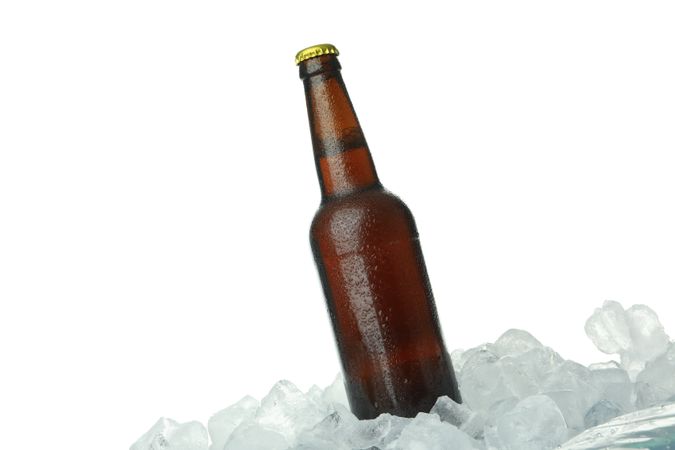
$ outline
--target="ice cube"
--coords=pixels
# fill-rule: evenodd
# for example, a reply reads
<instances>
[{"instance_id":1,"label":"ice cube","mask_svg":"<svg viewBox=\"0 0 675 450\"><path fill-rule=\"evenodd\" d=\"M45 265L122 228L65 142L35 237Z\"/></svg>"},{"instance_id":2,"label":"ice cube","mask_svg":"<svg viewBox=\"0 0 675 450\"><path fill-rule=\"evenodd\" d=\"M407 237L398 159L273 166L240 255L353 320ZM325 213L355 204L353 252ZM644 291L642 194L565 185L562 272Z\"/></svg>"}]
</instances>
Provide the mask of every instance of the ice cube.
<instances>
[{"instance_id":1,"label":"ice cube","mask_svg":"<svg viewBox=\"0 0 675 450\"><path fill-rule=\"evenodd\" d=\"M322 397L323 401L327 403L328 405L338 403L343 405L349 408L349 404L344 384L344 379L342 373L338 373L332 384L327 387L323 392Z\"/></svg>"},{"instance_id":2,"label":"ice cube","mask_svg":"<svg viewBox=\"0 0 675 450\"><path fill-rule=\"evenodd\" d=\"M410 419L391 415L385 413L374 419L358 421L354 433L349 440L353 448L367 448L374 447L383 449L388 445L399 437L404 427L410 423Z\"/></svg>"},{"instance_id":3,"label":"ice cube","mask_svg":"<svg viewBox=\"0 0 675 450\"><path fill-rule=\"evenodd\" d=\"M333 442L336 447L345 446L350 449L362 449L374 447L383 448L399 437L403 428L412 420L387 414L383 414L374 419L360 421L348 410L342 404L336 404L336 410L312 428L303 432L298 439L298 445L302 444L308 446L312 443Z\"/></svg>"},{"instance_id":4,"label":"ice cube","mask_svg":"<svg viewBox=\"0 0 675 450\"><path fill-rule=\"evenodd\" d=\"M595 386L599 393L599 398L603 400L607 400L618 405L623 411L628 412L633 409L633 385L630 380L628 373L615 362L600 364L593 364L589 366L591 377L591 383Z\"/></svg>"},{"instance_id":5,"label":"ice cube","mask_svg":"<svg viewBox=\"0 0 675 450\"><path fill-rule=\"evenodd\" d=\"M200 422L189 422L181 424L173 420L166 418L160 418L151 429L138 439L129 449L132 450L207 450L208 446L208 436L206 428Z\"/></svg>"},{"instance_id":6,"label":"ice cube","mask_svg":"<svg viewBox=\"0 0 675 450\"><path fill-rule=\"evenodd\" d=\"M347 408L337 403L335 411L328 415L313 427L302 432L298 438L298 445L312 446L310 444L318 445L322 442L332 442L336 445L344 445L351 448L348 444L352 439L359 421Z\"/></svg>"},{"instance_id":7,"label":"ice cube","mask_svg":"<svg viewBox=\"0 0 675 450\"><path fill-rule=\"evenodd\" d=\"M439 398L429 413L438 415L441 421L451 424L475 439L482 438L485 418L482 414L478 414L474 412L464 404L459 404L445 395Z\"/></svg>"},{"instance_id":8,"label":"ice cube","mask_svg":"<svg viewBox=\"0 0 675 450\"><path fill-rule=\"evenodd\" d=\"M631 344L630 330L624 309L621 304L615 301L605 301L602 307L595 310L593 314L587 321L585 325L585 330L589 338L591 339L598 349L607 354L615 354L620 353L628 349Z\"/></svg>"},{"instance_id":9,"label":"ice cube","mask_svg":"<svg viewBox=\"0 0 675 450\"><path fill-rule=\"evenodd\" d=\"M494 354L492 351L492 344L487 343L467 350L456 350L451 353L451 360L453 367L456 372L461 372L463 369L465 364L478 353L488 352Z\"/></svg>"},{"instance_id":10,"label":"ice cube","mask_svg":"<svg viewBox=\"0 0 675 450\"><path fill-rule=\"evenodd\" d=\"M599 400L599 390L593 385L591 371L587 368L572 361L565 361L558 369L551 373L544 383L542 392L554 400L564 417L568 427L576 433L581 432L584 428L584 418L589 408Z\"/></svg>"},{"instance_id":11,"label":"ice cube","mask_svg":"<svg viewBox=\"0 0 675 450\"><path fill-rule=\"evenodd\" d=\"M319 405L290 382L283 380L278 382L261 402L260 407L256 413L253 422L265 429L276 432L286 438L292 444L300 432L317 424L327 415L327 411L323 410Z\"/></svg>"},{"instance_id":12,"label":"ice cube","mask_svg":"<svg viewBox=\"0 0 675 450\"><path fill-rule=\"evenodd\" d=\"M292 450L353 450L353 448L344 442L338 442L333 439L323 439L312 436L310 437L302 437L294 447L292 447Z\"/></svg>"},{"instance_id":13,"label":"ice cube","mask_svg":"<svg viewBox=\"0 0 675 450\"><path fill-rule=\"evenodd\" d=\"M503 333L493 345L492 349L495 354L499 356L517 356L535 348L542 348L543 346L539 341L526 331L517 329L511 329Z\"/></svg>"},{"instance_id":14,"label":"ice cube","mask_svg":"<svg viewBox=\"0 0 675 450\"><path fill-rule=\"evenodd\" d=\"M467 435L449 423L441 422L438 416L434 414L419 413L403 430L399 438L387 448L398 450L472 450L480 448L478 443L473 440Z\"/></svg>"},{"instance_id":15,"label":"ice cube","mask_svg":"<svg viewBox=\"0 0 675 450\"><path fill-rule=\"evenodd\" d=\"M316 385L312 385L309 389L305 394L308 400L316 405L321 409L327 410L327 406L323 399L323 391L320 387Z\"/></svg>"},{"instance_id":16,"label":"ice cube","mask_svg":"<svg viewBox=\"0 0 675 450\"><path fill-rule=\"evenodd\" d=\"M438 398L430 413L438 415L441 421L449 423L459 428L463 424L470 420L475 413L465 405L456 403L455 401L446 396L443 396Z\"/></svg>"},{"instance_id":17,"label":"ice cube","mask_svg":"<svg viewBox=\"0 0 675 450\"><path fill-rule=\"evenodd\" d=\"M485 414L494 403L512 397L523 398L540 392L543 383L549 375L562 365L563 359L551 349L543 346L528 333L517 330L510 330L501 336L499 345L486 345L465 351L462 358L467 358L459 375L459 382L464 401L474 412ZM511 353L501 357L494 352Z\"/></svg>"},{"instance_id":18,"label":"ice cube","mask_svg":"<svg viewBox=\"0 0 675 450\"><path fill-rule=\"evenodd\" d=\"M481 348L480 350L473 352L471 357L466 361L460 374L459 382L464 402L474 411L486 410L494 403L500 400L513 396L508 386L505 385L502 375L502 369L499 364L499 357L487 348Z\"/></svg>"},{"instance_id":19,"label":"ice cube","mask_svg":"<svg viewBox=\"0 0 675 450\"><path fill-rule=\"evenodd\" d=\"M656 359L648 363L644 370L638 374L635 386L636 394L636 406L639 408L646 408L664 402L669 401L675 394L675 343L671 343L667 352Z\"/></svg>"},{"instance_id":20,"label":"ice cube","mask_svg":"<svg viewBox=\"0 0 675 450\"><path fill-rule=\"evenodd\" d=\"M464 349L456 349L450 353L452 366L456 373L459 373L462 369L465 359L464 357L465 351Z\"/></svg>"},{"instance_id":21,"label":"ice cube","mask_svg":"<svg viewBox=\"0 0 675 450\"><path fill-rule=\"evenodd\" d=\"M584 366L573 361L565 360L555 371L551 372L544 382L543 387L546 390L569 390L580 393L581 395L586 396L598 393L592 384L592 372Z\"/></svg>"},{"instance_id":22,"label":"ice cube","mask_svg":"<svg viewBox=\"0 0 675 450\"><path fill-rule=\"evenodd\" d=\"M208 422L208 431L211 438L211 442L210 450L222 450L225 444L234 430L243 422L252 418L259 406L259 401L247 395L238 402L223 410L213 415Z\"/></svg>"},{"instance_id":23,"label":"ice cube","mask_svg":"<svg viewBox=\"0 0 675 450\"><path fill-rule=\"evenodd\" d=\"M597 309L587 321L585 327L587 334L598 348L605 353L614 354L619 354L621 358L621 365L625 368L632 380L644 368L646 363L660 356L667 350L669 339L654 311L644 305L634 305L626 311L618 302L606 301L602 308Z\"/></svg>"},{"instance_id":24,"label":"ice cube","mask_svg":"<svg viewBox=\"0 0 675 450\"><path fill-rule=\"evenodd\" d=\"M631 338L631 346L628 353L631 363L635 367L628 367L629 372L634 372L635 374L644 368L645 363L654 359L663 354L667 351L669 343L669 338L660 322L656 313L650 308L644 305L633 305L626 312Z\"/></svg>"},{"instance_id":25,"label":"ice cube","mask_svg":"<svg viewBox=\"0 0 675 450\"><path fill-rule=\"evenodd\" d=\"M497 420L508 412L514 409L521 399L515 397L511 397L500 401L492 405L489 411L485 413L483 436L484 442L488 449L498 449L501 445L497 430Z\"/></svg>"},{"instance_id":26,"label":"ice cube","mask_svg":"<svg viewBox=\"0 0 675 450\"><path fill-rule=\"evenodd\" d=\"M505 356L500 359L498 363L502 374L504 385L508 387L508 391L515 397L522 398L538 393L538 383L535 372L534 374L530 367L532 361L527 358L535 354L529 351L517 356Z\"/></svg>"},{"instance_id":27,"label":"ice cube","mask_svg":"<svg viewBox=\"0 0 675 450\"><path fill-rule=\"evenodd\" d=\"M514 357L520 367L522 372L526 373L532 379L538 390L540 390L540 386L545 382L546 378L563 364L564 360L559 354L548 347L533 348L519 355Z\"/></svg>"},{"instance_id":28,"label":"ice cube","mask_svg":"<svg viewBox=\"0 0 675 450\"><path fill-rule=\"evenodd\" d=\"M287 450L291 445L287 439L282 434L269 429L252 422L246 422L239 426L230 436L224 447L224 450Z\"/></svg>"},{"instance_id":29,"label":"ice cube","mask_svg":"<svg viewBox=\"0 0 675 450\"><path fill-rule=\"evenodd\" d=\"M500 417L496 421L496 432L499 442L499 448L505 450L543 450L552 449L560 445L567 439L568 435L565 421L561 412L554 401L546 395L535 395L522 400L511 410Z\"/></svg>"}]
</instances>

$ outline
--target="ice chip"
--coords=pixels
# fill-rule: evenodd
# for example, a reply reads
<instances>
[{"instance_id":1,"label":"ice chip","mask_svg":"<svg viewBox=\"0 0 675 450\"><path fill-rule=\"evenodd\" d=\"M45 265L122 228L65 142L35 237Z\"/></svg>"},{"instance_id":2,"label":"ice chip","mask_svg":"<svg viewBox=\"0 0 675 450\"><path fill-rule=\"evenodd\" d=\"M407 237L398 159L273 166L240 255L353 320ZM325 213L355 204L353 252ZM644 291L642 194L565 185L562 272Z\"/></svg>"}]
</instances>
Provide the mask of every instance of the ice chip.
<instances>
[{"instance_id":1,"label":"ice chip","mask_svg":"<svg viewBox=\"0 0 675 450\"><path fill-rule=\"evenodd\" d=\"M522 400L511 410L500 417L496 421L496 430L501 450L546 450L555 448L564 442L568 435L565 421L555 402L545 395L535 395Z\"/></svg>"},{"instance_id":2,"label":"ice chip","mask_svg":"<svg viewBox=\"0 0 675 450\"><path fill-rule=\"evenodd\" d=\"M419 413L403 430L399 438L391 445L386 448L397 450L472 450L480 448L477 443L467 435L448 423L441 422L438 416L434 414Z\"/></svg>"},{"instance_id":3,"label":"ice chip","mask_svg":"<svg viewBox=\"0 0 675 450\"><path fill-rule=\"evenodd\" d=\"M510 329L500 336L493 346L493 352L499 356L518 356L532 349L544 347L543 345L527 331L516 329Z\"/></svg>"},{"instance_id":4,"label":"ice chip","mask_svg":"<svg viewBox=\"0 0 675 450\"><path fill-rule=\"evenodd\" d=\"M631 343L630 330L625 311L620 303L613 301L605 301L602 308L596 309L592 316L586 321L585 328L586 333L600 351L609 354L615 354L620 353L628 349Z\"/></svg>"},{"instance_id":5,"label":"ice chip","mask_svg":"<svg viewBox=\"0 0 675 450\"><path fill-rule=\"evenodd\" d=\"M588 410L584 418L585 428L590 428L607 422L612 419L621 415L625 412L622 407L609 400L601 400Z\"/></svg>"},{"instance_id":6,"label":"ice chip","mask_svg":"<svg viewBox=\"0 0 675 450\"><path fill-rule=\"evenodd\" d=\"M200 422L189 422L182 424L170 419L164 418L160 418L153 427L136 441L130 448L130 450L208 450L208 436L206 428Z\"/></svg>"},{"instance_id":7,"label":"ice chip","mask_svg":"<svg viewBox=\"0 0 675 450\"><path fill-rule=\"evenodd\" d=\"M252 418L259 406L259 402L250 396L246 396L233 405L213 415L208 422L208 430L211 440L210 450L223 450L225 444L234 430L243 422Z\"/></svg>"}]
</instances>

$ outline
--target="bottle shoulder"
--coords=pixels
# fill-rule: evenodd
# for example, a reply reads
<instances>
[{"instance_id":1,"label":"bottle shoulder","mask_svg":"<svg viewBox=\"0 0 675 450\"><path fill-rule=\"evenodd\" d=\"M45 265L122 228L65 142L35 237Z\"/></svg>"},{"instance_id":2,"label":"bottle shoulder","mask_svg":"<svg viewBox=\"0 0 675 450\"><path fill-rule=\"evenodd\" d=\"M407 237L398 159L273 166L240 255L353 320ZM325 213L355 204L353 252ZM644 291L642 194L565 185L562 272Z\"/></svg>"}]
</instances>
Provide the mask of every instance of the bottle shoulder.
<instances>
[{"instance_id":1,"label":"bottle shoulder","mask_svg":"<svg viewBox=\"0 0 675 450\"><path fill-rule=\"evenodd\" d=\"M393 232L403 232L407 234L416 236L417 232L412 213L406 204L396 195L381 187L366 190L332 199L321 204L312 221L310 235L312 239L322 237L372 234L387 235Z\"/></svg>"}]
</instances>

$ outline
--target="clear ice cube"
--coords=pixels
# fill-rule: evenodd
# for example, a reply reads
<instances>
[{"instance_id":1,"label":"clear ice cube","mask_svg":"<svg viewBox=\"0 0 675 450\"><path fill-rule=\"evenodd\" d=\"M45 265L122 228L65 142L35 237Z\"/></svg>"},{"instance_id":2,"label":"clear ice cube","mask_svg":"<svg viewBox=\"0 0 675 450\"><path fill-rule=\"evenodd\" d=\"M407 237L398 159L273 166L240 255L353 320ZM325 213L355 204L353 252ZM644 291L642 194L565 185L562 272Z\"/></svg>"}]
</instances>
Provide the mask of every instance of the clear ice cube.
<instances>
[{"instance_id":1,"label":"clear ice cube","mask_svg":"<svg viewBox=\"0 0 675 450\"><path fill-rule=\"evenodd\" d=\"M419 413L403 430L399 438L393 443L387 447L387 449L400 450L475 450L480 448L478 443L471 439L467 435L448 423L441 422L438 416L434 414Z\"/></svg>"},{"instance_id":2,"label":"clear ice cube","mask_svg":"<svg viewBox=\"0 0 675 450\"><path fill-rule=\"evenodd\" d=\"M246 422L238 427L230 436L225 445L223 450L287 450L291 444L282 434L264 427L252 422Z\"/></svg>"},{"instance_id":3,"label":"clear ice cube","mask_svg":"<svg viewBox=\"0 0 675 450\"><path fill-rule=\"evenodd\" d=\"M606 301L602 308L596 309L594 313L587 321L585 327L586 333L600 350L609 354L619 354L621 358L621 364L633 380L648 362L655 359L667 350L669 343L669 339L655 312L645 305L634 305L626 311L618 302Z\"/></svg>"},{"instance_id":4,"label":"clear ice cube","mask_svg":"<svg viewBox=\"0 0 675 450\"><path fill-rule=\"evenodd\" d=\"M636 395L636 406L639 408L647 408L668 401L672 401L675 394L675 344L671 343L667 352L653 361L649 362L643 371L638 374L635 385Z\"/></svg>"},{"instance_id":5,"label":"clear ice cube","mask_svg":"<svg viewBox=\"0 0 675 450\"><path fill-rule=\"evenodd\" d=\"M173 420L165 418L160 418L151 429L139 438L130 448L130 450L208 450L208 436L206 428L200 422L189 422L181 424Z\"/></svg>"},{"instance_id":6,"label":"clear ice cube","mask_svg":"<svg viewBox=\"0 0 675 450\"><path fill-rule=\"evenodd\" d=\"M357 418L344 406L337 404L335 410L324 418L314 426L303 431L298 438L298 444L309 445L312 443L329 442L333 442L336 446L340 445L344 445L352 448L347 444L351 441L359 422Z\"/></svg>"},{"instance_id":7,"label":"clear ice cube","mask_svg":"<svg viewBox=\"0 0 675 450\"><path fill-rule=\"evenodd\" d=\"M474 411L488 410L490 406L500 400L513 396L513 394L504 381L501 367L499 363L499 357L487 348L482 348L470 356L465 363L459 377L459 382L464 402Z\"/></svg>"},{"instance_id":8,"label":"clear ice cube","mask_svg":"<svg viewBox=\"0 0 675 450\"><path fill-rule=\"evenodd\" d=\"M511 329L503 333L492 346L492 351L499 356L517 356L535 348L542 348L543 346L538 340L527 331L516 329Z\"/></svg>"},{"instance_id":9,"label":"clear ice cube","mask_svg":"<svg viewBox=\"0 0 675 450\"><path fill-rule=\"evenodd\" d=\"M233 405L213 415L208 422L208 431L212 442L209 450L223 450L225 444L234 430L243 422L251 419L255 414L259 406L259 402L250 396L246 396Z\"/></svg>"},{"instance_id":10,"label":"clear ice cube","mask_svg":"<svg viewBox=\"0 0 675 450\"><path fill-rule=\"evenodd\" d=\"M502 450L546 450L555 448L564 442L568 436L566 424L562 414L555 402L545 395L535 395L522 400L514 408L507 412L496 420L496 435L498 440L495 444Z\"/></svg>"},{"instance_id":11,"label":"clear ice cube","mask_svg":"<svg viewBox=\"0 0 675 450\"><path fill-rule=\"evenodd\" d=\"M397 439L406 425L410 424L410 419L389 415L391 414L382 414L374 419L365 420L358 422L353 435L349 441L353 448L367 448L374 447L383 449Z\"/></svg>"},{"instance_id":12,"label":"clear ice cube","mask_svg":"<svg viewBox=\"0 0 675 450\"><path fill-rule=\"evenodd\" d=\"M644 368L645 363L654 359L663 354L667 351L669 343L669 338L660 322L656 313L650 308L644 305L633 305L626 312L631 338L631 346L628 354L630 361L634 366L628 368L629 372L637 373Z\"/></svg>"},{"instance_id":13,"label":"clear ice cube","mask_svg":"<svg viewBox=\"0 0 675 450\"><path fill-rule=\"evenodd\" d=\"M628 349L631 343L630 330L624 309L618 302L612 301L605 301L602 307L595 310L594 314L586 321L585 328L586 333L600 351L609 354L618 354Z\"/></svg>"},{"instance_id":14,"label":"clear ice cube","mask_svg":"<svg viewBox=\"0 0 675 450\"><path fill-rule=\"evenodd\" d=\"M349 407L349 404L344 384L344 379L341 373L339 373L334 380L332 384L327 387L323 392L322 396L322 400L329 405L332 404L338 403L347 407Z\"/></svg>"},{"instance_id":15,"label":"clear ice cube","mask_svg":"<svg viewBox=\"0 0 675 450\"><path fill-rule=\"evenodd\" d=\"M453 367L456 372L461 372L468 361L473 358L476 354L486 352L493 354L492 348L492 344L487 343L476 347L466 350L459 349L452 352L451 355L451 359Z\"/></svg>"},{"instance_id":16,"label":"clear ice cube","mask_svg":"<svg viewBox=\"0 0 675 450\"><path fill-rule=\"evenodd\" d=\"M628 412L633 409L633 386L627 372L616 363L612 361L611 363L599 364L594 364L589 366L591 377L591 382L599 392L600 399L611 401L620 407L623 411Z\"/></svg>"},{"instance_id":17,"label":"clear ice cube","mask_svg":"<svg viewBox=\"0 0 675 450\"><path fill-rule=\"evenodd\" d=\"M438 415L441 421L448 423L458 428L473 438L481 438L483 433L483 428L485 419L483 415L474 412L464 404L458 404L447 396L439 397L429 413Z\"/></svg>"},{"instance_id":18,"label":"clear ice cube","mask_svg":"<svg viewBox=\"0 0 675 450\"><path fill-rule=\"evenodd\" d=\"M310 397L303 393L289 381L283 380L275 385L266 397L262 399L260 406L253 419L256 424L263 428L277 433L283 436L292 443L300 432L317 424L325 417L327 412Z\"/></svg>"},{"instance_id":19,"label":"clear ice cube","mask_svg":"<svg viewBox=\"0 0 675 450\"><path fill-rule=\"evenodd\" d=\"M587 412L599 399L599 391L593 384L591 370L573 361L566 361L548 376L542 387L542 392L553 399L562 413L569 428L578 433L584 429L584 418Z\"/></svg>"}]
</instances>

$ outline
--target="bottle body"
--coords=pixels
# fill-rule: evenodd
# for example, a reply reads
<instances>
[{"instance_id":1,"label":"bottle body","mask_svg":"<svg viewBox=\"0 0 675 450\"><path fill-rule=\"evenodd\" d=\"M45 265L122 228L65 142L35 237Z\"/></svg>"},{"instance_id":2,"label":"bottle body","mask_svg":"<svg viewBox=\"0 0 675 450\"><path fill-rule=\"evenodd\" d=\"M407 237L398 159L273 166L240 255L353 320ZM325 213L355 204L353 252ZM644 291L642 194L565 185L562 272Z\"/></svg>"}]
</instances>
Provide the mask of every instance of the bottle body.
<instances>
[{"instance_id":1,"label":"bottle body","mask_svg":"<svg viewBox=\"0 0 675 450\"><path fill-rule=\"evenodd\" d=\"M443 343L440 327L413 217L406 205L395 196L378 186L322 204L311 226L310 240L321 279L341 360L347 393L352 411L361 419L372 418L384 412L411 417L421 411L428 412L439 396L447 395L460 402L460 398L450 359Z\"/></svg>"}]
</instances>

